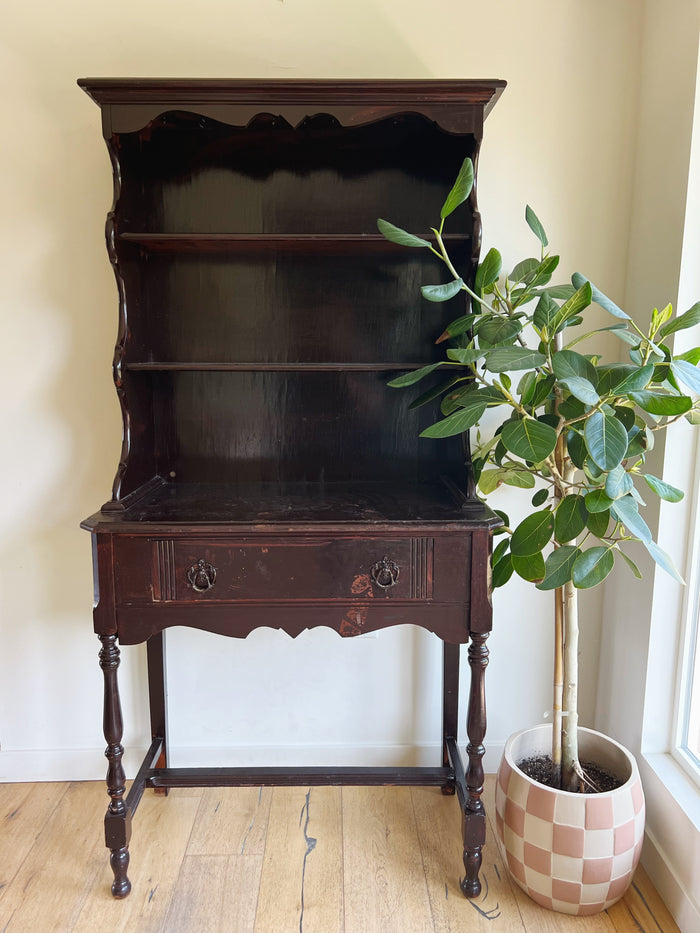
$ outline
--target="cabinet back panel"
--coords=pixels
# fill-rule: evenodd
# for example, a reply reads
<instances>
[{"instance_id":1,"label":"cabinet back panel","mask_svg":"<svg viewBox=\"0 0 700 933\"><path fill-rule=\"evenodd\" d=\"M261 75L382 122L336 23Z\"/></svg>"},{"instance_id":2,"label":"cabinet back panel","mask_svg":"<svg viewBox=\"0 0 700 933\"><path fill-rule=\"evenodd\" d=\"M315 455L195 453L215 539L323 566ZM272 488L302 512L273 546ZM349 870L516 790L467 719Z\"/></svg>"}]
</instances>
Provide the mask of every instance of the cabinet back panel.
<instances>
[{"instance_id":1,"label":"cabinet back panel","mask_svg":"<svg viewBox=\"0 0 700 933\"><path fill-rule=\"evenodd\" d=\"M311 116L294 129L281 118L262 114L245 127L229 126L205 117L184 113L167 113L138 133L122 134L116 138L123 183L118 209L120 231L203 233L225 232L278 234L287 233L376 233L377 216L421 232L435 224L442 203L465 157L475 155L474 137L449 135L421 116L409 114L360 127L343 127L329 115ZM471 229L467 206L454 229Z\"/></svg>"},{"instance_id":2,"label":"cabinet back panel","mask_svg":"<svg viewBox=\"0 0 700 933\"><path fill-rule=\"evenodd\" d=\"M432 303L422 299L419 286L449 281L449 272L426 250L409 249L396 254L324 255L274 253L262 256L208 255L150 255L140 284L141 304L139 315L131 315L127 362L174 361L290 363L319 362L429 362L442 357L433 344L448 323L467 312L463 293L447 303ZM454 258L459 268L469 268L463 243ZM131 277L126 275L128 304Z\"/></svg>"},{"instance_id":3,"label":"cabinet back panel","mask_svg":"<svg viewBox=\"0 0 700 933\"><path fill-rule=\"evenodd\" d=\"M141 374L139 379L153 379L154 398L159 401L155 416L156 437L161 437L159 473L178 482L356 481L401 479L410 482L430 481L443 474L460 477L464 459L459 438L437 441L418 437L421 429L440 417L433 407L408 410L408 391L387 388L388 373L276 373L262 372L216 373L187 372L179 373Z\"/></svg>"}]
</instances>

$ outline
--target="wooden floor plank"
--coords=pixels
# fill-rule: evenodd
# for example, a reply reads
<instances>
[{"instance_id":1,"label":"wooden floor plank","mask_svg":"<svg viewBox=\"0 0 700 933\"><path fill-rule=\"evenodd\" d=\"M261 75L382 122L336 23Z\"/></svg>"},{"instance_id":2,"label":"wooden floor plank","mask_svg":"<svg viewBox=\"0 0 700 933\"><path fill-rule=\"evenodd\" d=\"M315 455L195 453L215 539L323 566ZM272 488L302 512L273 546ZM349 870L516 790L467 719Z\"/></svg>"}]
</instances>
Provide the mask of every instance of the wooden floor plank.
<instances>
[{"instance_id":1,"label":"wooden floor plank","mask_svg":"<svg viewBox=\"0 0 700 933\"><path fill-rule=\"evenodd\" d=\"M411 791L435 933L461 933L465 931L483 931L497 929L503 933L524 933L525 927L511 891L509 882L488 823L481 874L482 892L478 898L468 900L462 893L459 882L463 876L461 814L457 796L445 797L439 788L427 787L413 787Z\"/></svg>"},{"instance_id":2,"label":"wooden floor plank","mask_svg":"<svg viewBox=\"0 0 700 933\"><path fill-rule=\"evenodd\" d=\"M254 787L210 788L203 792L196 821L187 851L188 856L205 855L263 855L272 796L272 788Z\"/></svg>"},{"instance_id":3,"label":"wooden floor plank","mask_svg":"<svg viewBox=\"0 0 700 933\"><path fill-rule=\"evenodd\" d=\"M73 933L93 933L97 930L108 930L112 933L137 930L141 933L160 933L169 908L190 835L195 822L200 801L198 797L175 796L161 797L146 791L134 818L128 874L132 884L132 891L125 900L115 900L111 894L112 873L109 864L109 854L104 844L101 822L99 818L93 823L94 845L91 854L94 881L90 894L80 912L72 929Z\"/></svg>"},{"instance_id":4,"label":"wooden floor plank","mask_svg":"<svg viewBox=\"0 0 700 933\"><path fill-rule=\"evenodd\" d=\"M680 933L646 873L640 868L626 897L607 912L591 918L570 917L540 909L512 882L503 867L492 830L494 777L486 780L487 838L482 869L483 895L474 901L465 900L457 884L462 873L460 816L457 801L431 788L276 788L270 792L243 788L174 790L165 798L146 792L135 817L129 874L134 888L127 900L115 901L109 892L112 876L103 839L102 821L108 800L103 783L0 785L0 871L7 880L0 892L0 933L200 933L395 933L482 933L487 929L513 933Z\"/></svg>"},{"instance_id":5,"label":"wooden floor plank","mask_svg":"<svg viewBox=\"0 0 700 933\"><path fill-rule=\"evenodd\" d=\"M90 855L94 848L95 835L103 832L101 824L106 804L104 785L96 783L68 785L47 820L0 902L0 929L5 933L27 933L34 930L43 933L65 933L72 930L76 917L94 883L94 867L90 863Z\"/></svg>"},{"instance_id":6,"label":"wooden floor plank","mask_svg":"<svg viewBox=\"0 0 700 933\"><path fill-rule=\"evenodd\" d=\"M45 826L50 815L56 807L68 788L68 783L52 783L0 784L0 902L8 889L10 884Z\"/></svg>"},{"instance_id":7,"label":"wooden floor plank","mask_svg":"<svg viewBox=\"0 0 700 933\"><path fill-rule=\"evenodd\" d=\"M336 787L276 787L273 791L254 933L343 933L343 897L341 791Z\"/></svg>"},{"instance_id":8,"label":"wooden floor plank","mask_svg":"<svg viewBox=\"0 0 700 933\"><path fill-rule=\"evenodd\" d=\"M165 933L250 933L254 926L259 884L263 860L261 855L198 855L185 857L171 904L163 929Z\"/></svg>"},{"instance_id":9,"label":"wooden floor plank","mask_svg":"<svg viewBox=\"0 0 700 933\"><path fill-rule=\"evenodd\" d=\"M645 870L640 865L636 871L632 885L623 899L607 911L613 923L616 933L639 933L639 930L650 933L680 933L679 929L655 888Z\"/></svg>"},{"instance_id":10,"label":"wooden floor plank","mask_svg":"<svg viewBox=\"0 0 700 933\"><path fill-rule=\"evenodd\" d=\"M414 815L410 787L344 787L342 791L343 811L345 918L345 933L432 933L433 924Z\"/></svg>"}]
</instances>

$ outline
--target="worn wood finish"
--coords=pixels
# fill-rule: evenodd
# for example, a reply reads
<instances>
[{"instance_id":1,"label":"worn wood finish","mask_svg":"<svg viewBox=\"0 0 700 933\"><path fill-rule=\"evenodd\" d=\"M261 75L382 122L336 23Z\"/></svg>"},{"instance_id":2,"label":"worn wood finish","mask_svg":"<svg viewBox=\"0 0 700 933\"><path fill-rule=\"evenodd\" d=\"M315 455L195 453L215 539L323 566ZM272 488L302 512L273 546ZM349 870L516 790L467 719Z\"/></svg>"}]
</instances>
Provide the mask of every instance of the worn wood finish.
<instances>
[{"instance_id":1,"label":"worn wood finish","mask_svg":"<svg viewBox=\"0 0 700 933\"><path fill-rule=\"evenodd\" d=\"M442 282L445 271L429 250L403 250L377 234L378 216L420 232L428 230L465 157L478 161L484 119L503 89L503 81L268 81L88 79L79 83L99 105L113 173L114 200L106 221L107 250L117 284L118 322L113 371L123 424L123 441L110 501L82 524L93 537L95 589L94 628L101 640L110 803L105 824L117 898L127 895L131 820L145 790L259 784L295 787L349 784L432 784L457 794L462 811L465 893L477 897L485 819L482 803L486 641L491 625L488 576L491 531L500 521L475 498L464 439L426 440L418 435L438 415L437 402L410 409L407 396L386 386L391 375L442 359L434 339L467 310L461 297L437 305L420 301L417 286ZM347 638L402 623L423 626L445 642L442 759L431 769L172 769L168 764L164 630L180 624L241 638L262 624L294 635L321 624ZM127 798L124 785L118 645L147 642L152 743ZM472 282L479 256L481 223L475 189L450 218L450 249L465 279ZM460 645L469 642L471 675L466 772L457 749ZM236 853L219 853L209 867L216 878L228 878ZM182 882L191 893L200 886L200 868L190 861Z\"/></svg>"},{"instance_id":2,"label":"worn wood finish","mask_svg":"<svg viewBox=\"0 0 700 933\"><path fill-rule=\"evenodd\" d=\"M443 796L438 788L410 788L410 807L406 802L407 789L314 788L305 807L308 788L284 789L173 790L167 802L147 793L132 844L134 892L125 902L112 899L105 884L109 871L93 829L102 807L103 787L96 783L0 785L0 929L5 933L92 933L96 930L153 933L252 933L364 933L370 929L412 931L423 928L438 933L485 933L488 929L513 933L680 933L641 866L623 900L599 916L579 918L544 911L512 884L500 858L489 819L482 876L485 883L479 899L465 900L458 885L462 872L458 801ZM496 779L487 774L485 795L490 813ZM408 900L414 914L400 903L408 883L414 886ZM304 881L304 916L301 924L301 877ZM310 837L318 843L308 852Z\"/></svg>"}]
</instances>

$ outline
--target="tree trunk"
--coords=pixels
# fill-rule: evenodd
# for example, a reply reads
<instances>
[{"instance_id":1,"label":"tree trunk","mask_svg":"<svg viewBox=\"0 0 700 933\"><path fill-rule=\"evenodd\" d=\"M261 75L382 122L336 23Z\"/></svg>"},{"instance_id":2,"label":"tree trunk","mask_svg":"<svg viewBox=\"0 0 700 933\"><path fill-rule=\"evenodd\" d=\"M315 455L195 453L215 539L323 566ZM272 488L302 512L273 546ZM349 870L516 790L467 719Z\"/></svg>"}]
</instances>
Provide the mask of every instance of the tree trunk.
<instances>
[{"instance_id":1,"label":"tree trunk","mask_svg":"<svg viewBox=\"0 0 700 933\"><path fill-rule=\"evenodd\" d=\"M568 581L564 589L564 683L562 749L562 789L574 792L579 790L580 765L578 759L578 742L577 738L578 716L578 614L577 591L572 581Z\"/></svg>"}]
</instances>

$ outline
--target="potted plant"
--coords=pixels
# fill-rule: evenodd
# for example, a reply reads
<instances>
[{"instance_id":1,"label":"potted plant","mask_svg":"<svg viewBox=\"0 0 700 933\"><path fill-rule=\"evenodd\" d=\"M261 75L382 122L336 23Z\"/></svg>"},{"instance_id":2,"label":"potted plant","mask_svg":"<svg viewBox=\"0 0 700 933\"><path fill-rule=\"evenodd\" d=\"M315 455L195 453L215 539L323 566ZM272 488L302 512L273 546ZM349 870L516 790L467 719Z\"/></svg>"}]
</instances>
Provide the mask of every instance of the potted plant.
<instances>
[{"instance_id":1,"label":"potted plant","mask_svg":"<svg viewBox=\"0 0 700 933\"><path fill-rule=\"evenodd\" d=\"M447 346L445 359L403 374L388 384L403 389L431 376L438 381L412 401L413 408L440 398L442 418L422 431L423 437L440 438L474 430L470 464L478 493L488 500L501 484L525 490L532 506L515 528L503 512L502 539L492 553L492 586L504 586L514 573L543 590L553 590L554 668L553 723L509 739L497 782L497 822L500 841L513 876L541 904L570 912L593 913L622 896L638 859L643 831L643 800L635 760L616 743L578 727L578 592L602 584L620 557L636 579L642 576L629 551L630 542L640 542L662 568L683 583L671 559L655 542L641 512L649 493L677 503L684 493L646 470L646 458L656 435L680 419L700 422L700 347L675 355L667 343L675 332L700 323L700 303L674 318L671 306L653 312L644 328L578 272L565 285L551 285L560 258L548 251L548 237L530 206L524 218L538 241L539 256L522 260L505 276L499 251L491 248L471 276L460 277L442 239L445 221L472 192L474 171L468 158L441 208L439 225L428 240L379 219L378 228L388 240L408 247L427 249L440 259L451 276L444 284L422 286L423 298L438 303L465 293L468 308L436 338ZM619 777L629 796L629 804L614 804L585 763L593 754ZM602 331L614 334L628 346L628 363L605 362L594 340ZM551 740L546 786L530 778L521 784L521 758L540 757ZM615 318L609 326L584 329L585 315L595 303ZM563 877L540 881L559 854L566 863ZM553 818L556 811L567 815L564 824L542 827L546 813ZM523 837L524 823L536 824L539 834L534 842ZM588 824L598 832L595 846L580 836ZM613 851L604 853L598 844L607 833ZM625 830L613 822L613 810L624 815ZM624 862L630 870L626 882L619 871ZM579 738L588 754L579 753ZM581 791L597 792L584 799Z\"/></svg>"}]
</instances>

